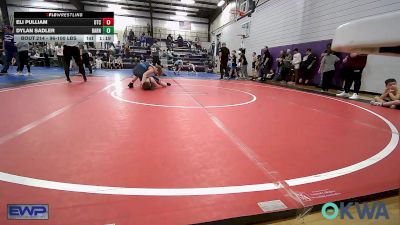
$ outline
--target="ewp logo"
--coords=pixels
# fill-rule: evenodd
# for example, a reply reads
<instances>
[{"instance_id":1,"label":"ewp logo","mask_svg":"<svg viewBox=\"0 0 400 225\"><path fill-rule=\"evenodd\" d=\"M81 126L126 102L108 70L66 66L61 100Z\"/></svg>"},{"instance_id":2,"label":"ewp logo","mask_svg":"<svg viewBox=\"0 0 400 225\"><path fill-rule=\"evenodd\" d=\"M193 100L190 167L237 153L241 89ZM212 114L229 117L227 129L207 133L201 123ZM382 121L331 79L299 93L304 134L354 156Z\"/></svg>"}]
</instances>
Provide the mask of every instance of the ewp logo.
<instances>
[{"instance_id":1,"label":"ewp logo","mask_svg":"<svg viewBox=\"0 0 400 225\"><path fill-rule=\"evenodd\" d=\"M349 212L349 208L354 205L356 208L357 214L358 212L359 219L364 219L366 215L369 220L373 219L378 220L381 216L385 218L385 219L389 219L389 217L385 204L381 202L376 203L376 202L372 203L371 209L367 203L360 204L359 202L352 203L354 202L348 202L346 205L342 202L340 202L340 209L339 211L339 207L334 203L330 202L325 204L324 204L321 210L322 214L326 219L331 220L335 219L338 215L340 211L340 220L341 218L342 220L346 217L348 217L348 219L352 220L354 219L353 215ZM333 210L333 213L329 215L327 212L330 206Z\"/></svg>"},{"instance_id":2,"label":"ewp logo","mask_svg":"<svg viewBox=\"0 0 400 225\"><path fill-rule=\"evenodd\" d=\"M48 218L49 211L48 210L48 205L42 204L29 204L25 205L13 204L9 204L11 205L7 205L7 211L8 219L13 220L25 219L42 220L47 220Z\"/></svg>"}]
</instances>

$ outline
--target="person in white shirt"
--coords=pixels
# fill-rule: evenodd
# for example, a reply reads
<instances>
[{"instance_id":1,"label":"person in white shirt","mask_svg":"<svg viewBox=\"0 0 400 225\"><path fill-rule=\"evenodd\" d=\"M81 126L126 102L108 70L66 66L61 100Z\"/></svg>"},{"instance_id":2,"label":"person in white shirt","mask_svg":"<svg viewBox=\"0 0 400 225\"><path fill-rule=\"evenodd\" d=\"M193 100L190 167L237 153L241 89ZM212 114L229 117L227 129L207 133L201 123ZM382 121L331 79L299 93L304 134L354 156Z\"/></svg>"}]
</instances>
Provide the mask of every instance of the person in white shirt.
<instances>
[{"instance_id":1,"label":"person in white shirt","mask_svg":"<svg viewBox=\"0 0 400 225\"><path fill-rule=\"evenodd\" d=\"M19 61L17 72L18 75L22 75L22 73L24 65L26 65L28 71L28 75L31 75L30 69L29 58L29 43L25 42L18 42L16 45L18 53Z\"/></svg>"},{"instance_id":2,"label":"person in white shirt","mask_svg":"<svg viewBox=\"0 0 400 225\"><path fill-rule=\"evenodd\" d=\"M289 84L293 84L298 83L299 79L300 64L302 60L301 55L301 54L298 49L299 48L295 48L293 51L293 55L292 64L294 68L294 78L292 78L292 82L288 82Z\"/></svg>"},{"instance_id":3,"label":"person in white shirt","mask_svg":"<svg viewBox=\"0 0 400 225\"><path fill-rule=\"evenodd\" d=\"M97 69L101 69L102 65L102 61L100 57L97 57L95 61L96 62L95 65L96 70Z\"/></svg>"},{"instance_id":4,"label":"person in white shirt","mask_svg":"<svg viewBox=\"0 0 400 225\"><path fill-rule=\"evenodd\" d=\"M82 76L85 83L87 80L84 69L82 60L80 54L80 50L78 46L80 42L76 41L69 41L67 42L66 42L63 48L64 66L64 71L68 82L71 82L69 74L69 68L70 62L72 58L74 59L79 68L79 72Z\"/></svg>"}]
</instances>

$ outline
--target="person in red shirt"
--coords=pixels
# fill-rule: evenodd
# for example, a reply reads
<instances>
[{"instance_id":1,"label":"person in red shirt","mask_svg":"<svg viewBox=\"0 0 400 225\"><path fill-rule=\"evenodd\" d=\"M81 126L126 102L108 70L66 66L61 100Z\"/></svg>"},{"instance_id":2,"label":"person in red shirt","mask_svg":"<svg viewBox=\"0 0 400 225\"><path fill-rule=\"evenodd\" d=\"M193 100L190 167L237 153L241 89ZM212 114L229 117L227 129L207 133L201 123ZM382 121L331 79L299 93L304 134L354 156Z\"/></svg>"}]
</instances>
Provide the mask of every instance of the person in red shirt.
<instances>
[{"instance_id":1,"label":"person in red shirt","mask_svg":"<svg viewBox=\"0 0 400 225\"><path fill-rule=\"evenodd\" d=\"M345 82L344 91L336 95L336 96L341 97L349 97L349 98L354 100L359 98L359 93L361 84L361 80L362 72L366 64L367 60L367 55L365 55L354 53L350 53L350 54L346 56L343 60L344 66L342 70L343 75L344 74L345 78ZM354 92L352 96L349 95L350 89L354 81Z\"/></svg>"}]
</instances>

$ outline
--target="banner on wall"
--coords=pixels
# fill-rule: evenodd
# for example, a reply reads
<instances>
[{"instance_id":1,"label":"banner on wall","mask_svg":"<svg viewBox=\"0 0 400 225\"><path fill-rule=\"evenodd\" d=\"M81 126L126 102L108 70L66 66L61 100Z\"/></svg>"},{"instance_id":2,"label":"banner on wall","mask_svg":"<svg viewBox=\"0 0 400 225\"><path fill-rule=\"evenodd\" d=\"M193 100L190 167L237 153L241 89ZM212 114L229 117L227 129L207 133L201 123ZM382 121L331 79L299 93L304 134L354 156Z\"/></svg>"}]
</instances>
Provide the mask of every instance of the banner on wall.
<instances>
[{"instance_id":1,"label":"banner on wall","mask_svg":"<svg viewBox=\"0 0 400 225\"><path fill-rule=\"evenodd\" d=\"M187 21L179 21L179 28L182 30L191 30L191 22Z\"/></svg>"}]
</instances>

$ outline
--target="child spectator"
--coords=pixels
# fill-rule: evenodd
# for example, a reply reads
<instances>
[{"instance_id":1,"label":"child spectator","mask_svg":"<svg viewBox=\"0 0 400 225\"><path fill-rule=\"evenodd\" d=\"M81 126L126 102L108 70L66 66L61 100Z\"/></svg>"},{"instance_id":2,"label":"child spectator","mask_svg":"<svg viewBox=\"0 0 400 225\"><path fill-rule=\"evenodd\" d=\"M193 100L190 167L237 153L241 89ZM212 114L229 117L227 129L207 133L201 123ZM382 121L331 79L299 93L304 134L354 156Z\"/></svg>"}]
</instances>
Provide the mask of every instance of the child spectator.
<instances>
[{"instance_id":1,"label":"child spectator","mask_svg":"<svg viewBox=\"0 0 400 225\"><path fill-rule=\"evenodd\" d=\"M258 76L257 80L261 80L262 79L261 68L262 70L261 66L261 62L262 58L261 55L257 55L256 64L256 68L257 78Z\"/></svg>"},{"instance_id":2,"label":"child spectator","mask_svg":"<svg viewBox=\"0 0 400 225\"><path fill-rule=\"evenodd\" d=\"M58 62L60 67L63 67L63 46L60 44L59 44L55 47L55 51L57 56Z\"/></svg>"},{"instance_id":3,"label":"child spectator","mask_svg":"<svg viewBox=\"0 0 400 225\"><path fill-rule=\"evenodd\" d=\"M266 47L263 49L262 69L261 74L262 75L261 78L262 81L265 81L265 76L271 68L273 63L272 55L270 54L268 46L264 46Z\"/></svg>"},{"instance_id":4,"label":"child spectator","mask_svg":"<svg viewBox=\"0 0 400 225\"><path fill-rule=\"evenodd\" d=\"M155 40L153 45L151 47L151 53L153 65L161 65L161 63L159 55L160 49L160 45L159 45L157 40Z\"/></svg>"},{"instance_id":5,"label":"child spectator","mask_svg":"<svg viewBox=\"0 0 400 225\"><path fill-rule=\"evenodd\" d=\"M121 56L118 56L117 60L116 58L115 61L115 65L116 69L122 69L123 67L123 61Z\"/></svg>"},{"instance_id":6,"label":"child spectator","mask_svg":"<svg viewBox=\"0 0 400 225\"><path fill-rule=\"evenodd\" d=\"M107 53L105 52L103 55L101 61L102 59L102 68L107 68L107 64L109 60L109 57Z\"/></svg>"},{"instance_id":7,"label":"child spectator","mask_svg":"<svg viewBox=\"0 0 400 225\"><path fill-rule=\"evenodd\" d=\"M220 79L223 79L225 75L227 77L229 76L229 72L227 70L227 65L230 53L230 50L226 47L226 43L223 42L221 45L223 47L219 48L219 57L218 57L220 65Z\"/></svg>"},{"instance_id":8,"label":"child spectator","mask_svg":"<svg viewBox=\"0 0 400 225\"><path fill-rule=\"evenodd\" d=\"M92 67L90 63L90 58L88 49L86 44L82 44L84 45L80 45L81 56L82 58L83 63L85 66L85 67L89 69L89 73L92 74Z\"/></svg>"},{"instance_id":9,"label":"child spectator","mask_svg":"<svg viewBox=\"0 0 400 225\"><path fill-rule=\"evenodd\" d=\"M207 73L212 73L214 68L214 64L213 64L212 60L208 60L208 64Z\"/></svg>"},{"instance_id":10,"label":"child spectator","mask_svg":"<svg viewBox=\"0 0 400 225\"><path fill-rule=\"evenodd\" d=\"M385 88L383 94L380 96L376 96L372 102L371 100L371 105L383 106L392 108L396 108L396 106L400 105L396 103L399 102L400 98L400 93L397 86L397 82L394 78L390 78L390 79L385 80Z\"/></svg>"},{"instance_id":11,"label":"child spectator","mask_svg":"<svg viewBox=\"0 0 400 225\"><path fill-rule=\"evenodd\" d=\"M247 67L248 63L244 53L240 53L240 59L239 59L241 66L241 74L244 79L247 79L248 77Z\"/></svg>"}]
</instances>

